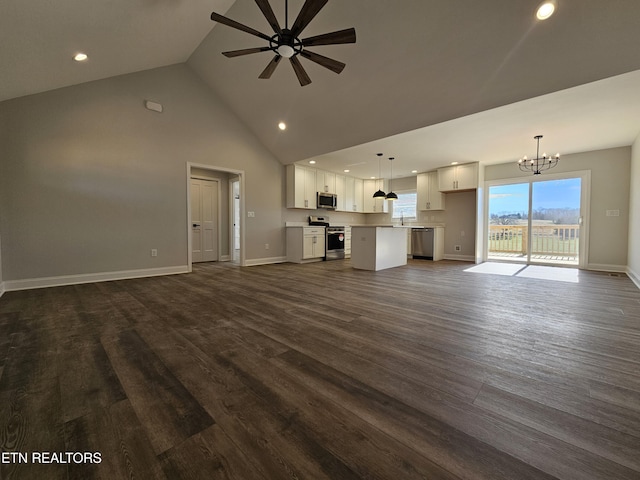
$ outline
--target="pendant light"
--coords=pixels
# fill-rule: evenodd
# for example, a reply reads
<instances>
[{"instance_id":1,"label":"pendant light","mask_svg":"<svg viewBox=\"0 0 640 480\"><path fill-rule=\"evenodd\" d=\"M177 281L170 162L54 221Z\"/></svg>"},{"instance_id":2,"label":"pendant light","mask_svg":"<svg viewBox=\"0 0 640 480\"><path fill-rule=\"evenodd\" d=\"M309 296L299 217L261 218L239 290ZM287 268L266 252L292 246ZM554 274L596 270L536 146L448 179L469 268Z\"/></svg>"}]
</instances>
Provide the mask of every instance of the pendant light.
<instances>
[{"instance_id":1,"label":"pendant light","mask_svg":"<svg viewBox=\"0 0 640 480\"><path fill-rule=\"evenodd\" d=\"M392 190L392 181L393 173L392 166L394 158L395 157L390 157L389 160L391 163L391 174L389 184L390 192L384 197L388 200L397 200L398 198L397 194L395 194Z\"/></svg>"},{"instance_id":2,"label":"pendant light","mask_svg":"<svg viewBox=\"0 0 640 480\"><path fill-rule=\"evenodd\" d=\"M379 188L380 189L373 194L373 198L385 198L386 196L385 192L383 191ZM379 174L378 181L382 180L381 179L381 162L380 157L384 154L382 153L378 153L377 155L379 158Z\"/></svg>"}]
</instances>

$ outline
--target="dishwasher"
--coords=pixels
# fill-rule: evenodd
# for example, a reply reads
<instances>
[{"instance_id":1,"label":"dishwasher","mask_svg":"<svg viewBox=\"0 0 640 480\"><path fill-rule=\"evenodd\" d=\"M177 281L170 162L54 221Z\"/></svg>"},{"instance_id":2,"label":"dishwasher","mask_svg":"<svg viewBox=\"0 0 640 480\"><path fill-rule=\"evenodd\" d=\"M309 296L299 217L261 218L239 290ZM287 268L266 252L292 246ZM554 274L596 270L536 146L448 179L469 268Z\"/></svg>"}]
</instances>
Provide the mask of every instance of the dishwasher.
<instances>
[{"instance_id":1,"label":"dishwasher","mask_svg":"<svg viewBox=\"0 0 640 480\"><path fill-rule=\"evenodd\" d=\"M431 260L434 260L434 228L412 228L411 237L411 250L413 258L419 258Z\"/></svg>"}]
</instances>

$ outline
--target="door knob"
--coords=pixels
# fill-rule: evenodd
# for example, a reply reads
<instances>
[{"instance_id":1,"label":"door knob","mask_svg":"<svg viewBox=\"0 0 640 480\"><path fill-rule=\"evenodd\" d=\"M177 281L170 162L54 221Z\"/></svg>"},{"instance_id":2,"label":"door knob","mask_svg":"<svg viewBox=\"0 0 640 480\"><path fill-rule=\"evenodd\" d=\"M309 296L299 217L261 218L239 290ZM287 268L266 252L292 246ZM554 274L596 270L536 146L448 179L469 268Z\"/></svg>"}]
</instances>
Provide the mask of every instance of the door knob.
<instances>
[{"instance_id":1,"label":"door knob","mask_svg":"<svg viewBox=\"0 0 640 480\"><path fill-rule=\"evenodd\" d=\"M201 224L195 223L193 223L193 228L199 227L200 225Z\"/></svg>"}]
</instances>

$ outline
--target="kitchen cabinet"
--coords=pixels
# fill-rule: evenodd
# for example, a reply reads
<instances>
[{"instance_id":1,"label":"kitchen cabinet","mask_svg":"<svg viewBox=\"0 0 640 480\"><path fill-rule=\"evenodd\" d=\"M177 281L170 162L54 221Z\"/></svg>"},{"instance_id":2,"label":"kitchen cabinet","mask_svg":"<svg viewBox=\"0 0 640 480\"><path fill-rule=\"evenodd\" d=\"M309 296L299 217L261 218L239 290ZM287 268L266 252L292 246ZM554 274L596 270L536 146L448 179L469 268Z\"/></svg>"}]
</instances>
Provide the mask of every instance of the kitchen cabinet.
<instances>
[{"instance_id":1,"label":"kitchen cabinet","mask_svg":"<svg viewBox=\"0 0 640 480\"><path fill-rule=\"evenodd\" d=\"M286 204L287 208L316 209L316 170L308 167L292 164L286 166Z\"/></svg>"},{"instance_id":2,"label":"kitchen cabinet","mask_svg":"<svg viewBox=\"0 0 640 480\"><path fill-rule=\"evenodd\" d=\"M332 193L336 193L336 173L328 172L320 170L316 170L316 191L319 192Z\"/></svg>"},{"instance_id":3,"label":"kitchen cabinet","mask_svg":"<svg viewBox=\"0 0 640 480\"><path fill-rule=\"evenodd\" d=\"M347 178L343 175L335 175L335 191L337 198L337 202L336 211L347 211L348 209L347 205L346 184Z\"/></svg>"},{"instance_id":4,"label":"kitchen cabinet","mask_svg":"<svg viewBox=\"0 0 640 480\"><path fill-rule=\"evenodd\" d=\"M417 208L419 211L434 210L445 210L445 195L439 191L439 178L437 170L432 172L417 174Z\"/></svg>"},{"instance_id":5,"label":"kitchen cabinet","mask_svg":"<svg viewBox=\"0 0 640 480\"><path fill-rule=\"evenodd\" d=\"M363 213L384 213L388 212L388 202L384 197L380 198L373 198L373 194L380 189L386 192L387 186L386 180L378 180L372 179L372 180L363 180Z\"/></svg>"},{"instance_id":6,"label":"kitchen cabinet","mask_svg":"<svg viewBox=\"0 0 640 480\"><path fill-rule=\"evenodd\" d=\"M363 200L364 196L364 181L361 179L354 178L354 207L353 211L355 212L362 213L364 210Z\"/></svg>"},{"instance_id":7,"label":"kitchen cabinet","mask_svg":"<svg viewBox=\"0 0 640 480\"><path fill-rule=\"evenodd\" d=\"M478 163L470 163L468 164L456 165L454 166L441 168L437 170L439 191L444 192L460 190L465 190L476 189L478 185Z\"/></svg>"},{"instance_id":8,"label":"kitchen cabinet","mask_svg":"<svg viewBox=\"0 0 640 480\"><path fill-rule=\"evenodd\" d=\"M348 176L345 176L345 211L362 213L363 211L363 180ZM338 195L338 202L340 202L340 198Z\"/></svg>"},{"instance_id":9,"label":"kitchen cabinet","mask_svg":"<svg viewBox=\"0 0 640 480\"><path fill-rule=\"evenodd\" d=\"M303 263L321 260L325 257L325 227L317 227L286 227L286 237L287 261L295 263Z\"/></svg>"},{"instance_id":10,"label":"kitchen cabinet","mask_svg":"<svg viewBox=\"0 0 640 480\"><path fill-rule=\"evenodd\" d=\"M351 256L352 231L350 226L345 226L345 237L344 246L345 254L345 258L350 258Z\"/></svg>"}]
</instances>

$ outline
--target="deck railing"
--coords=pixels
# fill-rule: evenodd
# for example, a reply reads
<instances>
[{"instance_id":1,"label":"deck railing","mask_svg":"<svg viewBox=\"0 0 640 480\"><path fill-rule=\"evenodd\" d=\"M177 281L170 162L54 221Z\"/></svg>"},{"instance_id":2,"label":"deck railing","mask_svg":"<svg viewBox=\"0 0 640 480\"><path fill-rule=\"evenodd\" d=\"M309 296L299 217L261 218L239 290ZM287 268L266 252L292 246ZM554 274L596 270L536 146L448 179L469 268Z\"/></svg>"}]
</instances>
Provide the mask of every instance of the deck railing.
<instances>
[{"instance_id":1,"label":"deck railing","mask_svg":"<svg viewBox=\"0 0 640 480\"><path fill-rule=\"evenodd\" d=\"M533 225L531 234L532 249L531 253L535 255L560 255L570 257L578 256L579 246L579 225ZM518 253L526 255L528 247L528 225L489 225L489 252L504 253Z\"/></svg>"}]
</instances>

